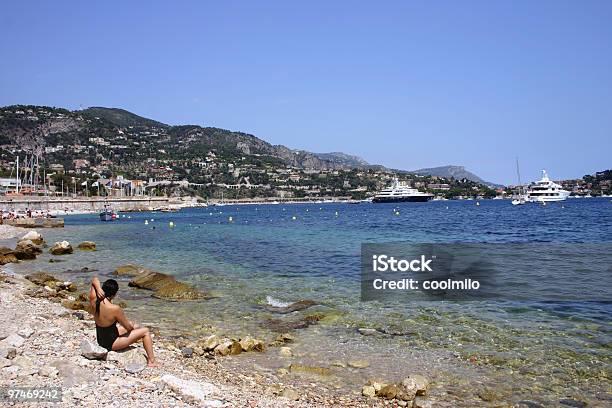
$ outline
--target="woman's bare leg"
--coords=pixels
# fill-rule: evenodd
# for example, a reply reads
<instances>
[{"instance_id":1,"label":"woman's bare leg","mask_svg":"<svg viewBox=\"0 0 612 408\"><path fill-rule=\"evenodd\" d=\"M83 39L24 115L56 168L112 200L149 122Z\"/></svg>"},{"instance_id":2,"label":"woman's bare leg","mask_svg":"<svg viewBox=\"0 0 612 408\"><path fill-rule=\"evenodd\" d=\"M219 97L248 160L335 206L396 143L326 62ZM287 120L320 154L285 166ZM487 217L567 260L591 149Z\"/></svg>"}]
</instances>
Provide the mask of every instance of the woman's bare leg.
<instances>
[{"instance_id":1,"label":"woman's bare leg","mask_svg":"<svg viewBox=\"0 0 612 408\"><path fill-rule=\"evenodd\" d=\"M152 339L148 328L138 328L117 338L114 342L112 346L113 351L121 350L138 341L141 339L143 340L143 344L147 355L148 365L151 366L156 366L152 343Z\"/></svg>"}]
</instances>

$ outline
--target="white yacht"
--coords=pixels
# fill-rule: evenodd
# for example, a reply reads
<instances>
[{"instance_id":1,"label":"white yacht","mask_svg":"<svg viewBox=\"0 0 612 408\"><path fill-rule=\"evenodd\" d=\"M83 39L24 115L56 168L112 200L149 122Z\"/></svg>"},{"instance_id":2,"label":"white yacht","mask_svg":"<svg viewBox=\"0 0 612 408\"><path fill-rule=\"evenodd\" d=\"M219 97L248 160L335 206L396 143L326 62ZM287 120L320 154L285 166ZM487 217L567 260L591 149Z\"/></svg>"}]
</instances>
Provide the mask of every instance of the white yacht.
<instances>
[{"instance_id":1,"label":"white yacht","mask_svg":"<svg viewBox=\"0 0 612 408\"><path fill-rule=\"evenodd\" d=\"M560 201L566 200L570 193L569 191L563 189L562 186L549 179L546 170L542 170L542 178L538 181L531 183L527 191L527 200L531 202L536 202L540 203Z\"/></svg>"},{"instance_id":2,"label":"white yacht","mask_svg":"<svg viewBox=\"0 0 612 408\"><path fill-rule=\"evenodd\" d=\"M408 202L425 202L430 200L435 196L432 194L421 192L414 188L412 188L404 182L399 182L397 178L395 178L391 186L381 191L372 198L372 203L385 203Z\"/></svg>"}]
</instances>

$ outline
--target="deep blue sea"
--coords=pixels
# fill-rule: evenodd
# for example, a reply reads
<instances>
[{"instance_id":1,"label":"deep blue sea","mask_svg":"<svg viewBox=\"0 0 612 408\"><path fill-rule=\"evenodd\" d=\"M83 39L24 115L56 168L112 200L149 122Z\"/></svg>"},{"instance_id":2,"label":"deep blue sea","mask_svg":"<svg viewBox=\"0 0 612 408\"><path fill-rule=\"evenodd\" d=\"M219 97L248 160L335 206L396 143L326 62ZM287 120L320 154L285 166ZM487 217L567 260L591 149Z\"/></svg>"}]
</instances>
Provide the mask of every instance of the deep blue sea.
<instances>
[{"instance_id":1,"label":"deep blue sea","mask_svg":"<svg viewBox=\"0 0 612 408\"><path fill-rule=\"evenodd\" d=\"M603 393L609 391L612 337L611 304L592 302L553 303L476 301L472 302L417 302L411 303L360 302L360 251L362 243L569 243L612 244L612 201L608 198L573 199L544 206L535 204L512 206L508 200L459 201L393 204L317 204L231 205L183 210L177 213L125 213L115 222L101 223L96 215L68 216L65 229L41 231L48 242L66 239L74 244L87 239L99 244L96 252L76 252L59 263L48 263L48 253L34 262L13 266L18 273L41 269L86 284L92 272L77 272L82 267L94 268L103 280L119 265L133 263L174 275L219 297L201 302L173 303L151 298L148 292L126 287L127 280L121 283L120 297L128 302L128 312L142 321L159 327L163 334L195 338L214 332L237 336L251 334L270 339L275 335L266 323L271 319L296 320L311 312L325 316L318 325L298 331L296 359L306 363L329 365L331 361L361 358L372 363L366 370L343 369L338 385L352 389L372 376L395 378L417 369L452 388L465 378L497 388L518 387L517 397L537 394L542 401L553 401L569 393L597 406ZM264 310L266 303L288 302L309 298L321 304L304 312L279 317ZM288 363L272 352L257 356L246 356L235 363L275 369ZM545 253L539 272L542 282L555 279L555 271L546 268ZM376 328L380 336L361 336L357 328ZM602 276L601 282L609 282L609 276Z\"/></svg>"}]
</instances>

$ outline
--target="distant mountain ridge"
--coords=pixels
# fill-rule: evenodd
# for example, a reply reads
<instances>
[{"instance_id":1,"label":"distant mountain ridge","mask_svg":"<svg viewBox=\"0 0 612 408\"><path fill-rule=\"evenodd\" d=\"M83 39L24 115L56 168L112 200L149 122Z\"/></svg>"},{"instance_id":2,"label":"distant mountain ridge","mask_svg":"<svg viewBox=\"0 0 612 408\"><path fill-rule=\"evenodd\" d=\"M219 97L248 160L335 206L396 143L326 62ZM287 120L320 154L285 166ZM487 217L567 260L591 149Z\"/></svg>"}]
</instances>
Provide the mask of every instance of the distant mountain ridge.
<instances>
[{"instance_id":1,"label":"distant mountain ridge","mask_svg":"<svg viewBox=\"0 0 612 408\"><path fill-rule=\"evenodd\" d=\"M390 169L382 165L372 164L360 157L342 152L317 153L301 150L292 149L283 145L273 145L250 134L212 127L203 127L195 125L183 125L173 126L141 116L120 108L92 107L81 110L70 111L65 109L40 106L15 105L0 108L0 113L11 114L0 116L0 143L9 144L10 140L28 137L40 122L26 120L28 115L27 111L43 110L49 128L45 136L37 136L39 145L58 144L73 144L90 145L92 136L100 137L115 145L121 145L117 159L124 161L140 160L134 152L146 144L151 152L163 152L161 156L182 158L199 157L213 150L228 157L237 158L245 155L269 162L279 161L287 165L305 169L323 170L328 169L368 169L386 171ZM491 186L499 186L485 181L462 166L442 166L411 171L403 170L392 170L400 172L422 174L448 178L465 179ZM95 156L88 157L84 155L92 164L102 160ZM140 134L136 140L132 134Z\"/></svg>"},{"instance_id":2,"label":"distant mountain ridge","mask_svg":"<svg viewBox=\"0 0 612 408\"><path fill-rule=\"evenodd\" d=\"M343 164L350 167L367 167L371 165L361 157L340 152L333 152L329 153L313 153L322 160L332 161Z\"/></svg>"},{"instance_id":3,"label":"distant mountain ridge","mask_svg":"<svg viewBox=\"0 0 612 408\"><path fill-rule=\"evenodd\" d=\"M442 166L430 168L426 168L410 171L411 173L448 178L452 177L459 180L464 179L483 184L494 188L503 186L498 184L486 181L475 174L467 170L464 166L452 165L448 165L446 166Z\"/></svg>"}]
</instances>

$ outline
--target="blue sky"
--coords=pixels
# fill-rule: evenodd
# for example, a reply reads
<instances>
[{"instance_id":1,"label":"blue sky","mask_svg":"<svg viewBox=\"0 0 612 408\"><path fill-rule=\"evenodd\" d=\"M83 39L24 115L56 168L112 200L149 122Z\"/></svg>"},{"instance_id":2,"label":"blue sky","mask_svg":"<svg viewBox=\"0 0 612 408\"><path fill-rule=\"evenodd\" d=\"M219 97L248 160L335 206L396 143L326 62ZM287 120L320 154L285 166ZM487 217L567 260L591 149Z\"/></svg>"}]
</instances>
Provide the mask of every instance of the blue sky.
<instances>
[{"instance_id":1,"label":"blue sky","mask_svg":"<svg viewBox=\"0 0 612 408\"><path fill-rule=\"evenodd\" d=\"M4 3L0 18L0 105L23 104L53 105L73 109L90 106L120 107L170 124L199 124L249 132L269 142L318 152L339 151L360 155L369 161L404 170L450 164L461 164L487 180L505 183L515 182L515 156L519 156L524 179L537 179L541 168L547 168L553 178L570 178L612 167L612 2L608 1L540 1L326 2L141 2L25 1Z\"/></svg>"}]
</instances>

